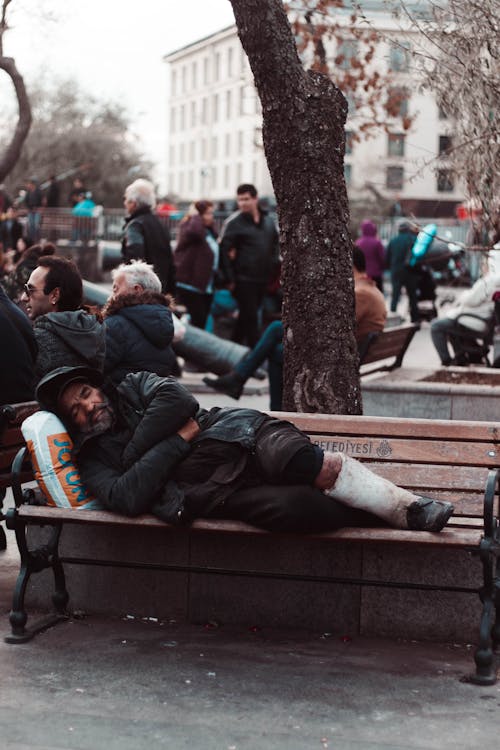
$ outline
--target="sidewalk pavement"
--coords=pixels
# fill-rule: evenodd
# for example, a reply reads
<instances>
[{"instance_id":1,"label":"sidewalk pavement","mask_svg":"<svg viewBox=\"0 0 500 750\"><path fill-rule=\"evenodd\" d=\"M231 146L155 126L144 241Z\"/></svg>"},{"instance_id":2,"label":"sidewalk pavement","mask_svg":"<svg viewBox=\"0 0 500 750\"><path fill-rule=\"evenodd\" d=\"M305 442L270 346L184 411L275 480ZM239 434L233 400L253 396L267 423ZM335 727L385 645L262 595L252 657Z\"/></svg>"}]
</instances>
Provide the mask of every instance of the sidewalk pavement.
<instances>
[{"instance_id":1,"label":"sidewalk pavement","mask_svg":"<svg viewBox=\"0 0 500 750\"><path fill-rule=\"evenodd\" d=\"M460 680L472 670L472 646L465 644L439 644L398 641L290 630L259 629L253 622L238 627L215 623L190 624L130 618L125 611L122 618L84 617L84 613L40 635L30 643L14 646L0 642L0 746L13 750L140 750L149 747L203 750L301 750L366 748L370 750L467 750L498 741L500 684L483 689ZM19 562L12 532L8 532L8 551L0 554L0 611L3 633L8 632L7 615ZM432 369L437 364L426 323L413 340L404 362L407 367L424 362ZM268 409L268 393L244 394L239 402L215 393L196 394L203 406L238 405ZM262 381L252 381L258 389Z\"/></svg>"}]
</instances>

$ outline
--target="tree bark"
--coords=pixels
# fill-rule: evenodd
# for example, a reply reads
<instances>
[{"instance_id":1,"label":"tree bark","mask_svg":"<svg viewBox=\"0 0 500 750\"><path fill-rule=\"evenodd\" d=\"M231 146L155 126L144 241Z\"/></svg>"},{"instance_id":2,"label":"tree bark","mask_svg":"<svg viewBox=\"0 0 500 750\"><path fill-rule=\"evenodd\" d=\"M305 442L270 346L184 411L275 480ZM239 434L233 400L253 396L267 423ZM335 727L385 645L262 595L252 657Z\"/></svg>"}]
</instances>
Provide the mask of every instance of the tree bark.
<instances>
[{"instance_id":1,"label":"tree bark","mask_svg":"<svg viewBox=\"0 0 500 750\"><path fill-rule=\"evenodd\" d=\"M3 182L5 178L14 167L20 156L23 145L30 129L32 118L30 104L22 76L17 69L14 59L9 57L0 56L0 69L4 70L11 79L14 87L18 103L19 111L18 121L12 138L4 153L0 157L0 182Z\"/></svg>"},{"instance_id":2,"label":"tree bark","mask_svg":"<svg viewBox=\"0 0 500 750\"><path fill-rule=\"evenodd\" d=\"M262 106L264 147L277 201L283 262L282 281L284 292L283 316L285 357L284 374L284 410L295 411L352 414L362 413L357 348L354 336L354 295L352 273L352 245L349 233L349 210L343 170L347 105L342 92L323 74L304 70L298 55L292 32L281 0L231 0L241 41L249 60Z\"/></svg>"}]
</instances>

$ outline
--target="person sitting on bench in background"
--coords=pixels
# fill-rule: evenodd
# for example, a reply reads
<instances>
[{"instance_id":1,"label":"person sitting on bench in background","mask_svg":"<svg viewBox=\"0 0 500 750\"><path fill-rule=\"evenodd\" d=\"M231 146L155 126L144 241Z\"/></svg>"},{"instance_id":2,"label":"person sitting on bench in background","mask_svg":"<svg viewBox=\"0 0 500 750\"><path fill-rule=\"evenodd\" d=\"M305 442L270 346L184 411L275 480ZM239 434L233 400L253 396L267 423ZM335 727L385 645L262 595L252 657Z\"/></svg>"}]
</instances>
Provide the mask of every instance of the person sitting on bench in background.
<instances>
[{"instance_id":1,"label":"person sitting on bench in background","mask_svg":"<svg viewBox=\"0 0 500 750\"><path fill-rule=\"evenodd\" d=\"M118 387L103 383L100 371L82 367L62 367L48 374L37 386L37 398L42 407L56 413L66 425L74 441L76 460L84 487L109 510L132 516L151 512L171 524L186 524L197 518L225 519L242 521L273 531L312 533L331 530L346 526L374 526L382 522L402 529L440 531L453 513L453 504L415 495L374 474L365 466L344 453L324 451L292 424L251 409L225 408L202 409L190 392L174 379L145 372L128 374Z\"/></svg>"},{"instance_id":2,"label":"person sitting on bench in background","mask_svg":"<svg viewBox=\"0 0 500 750\"><path fill-rule=\"evenodd\" d=\"M283 324L279 321L273 321L265 330L255 347L228 373L217 378L207 376L202 379L208 386L237 400L242 394L245 383L267 359L270 393L270 409L276 411L282 410L283 372ZM355 299L355 336L359 348L369 333L383 330L387 316L387 311L384 297L377 287L375 282L366 275L366 260L363 252L359 248L353 247L353 272Z\"/></svg>"},{"instance_id":3,"label":"person sitting on bench in background","mask_svg":"<svg viewBox=\"0 0 500 750\"><path fill-rule=\"evenodd\" d=\"M25 304L28 317L34 322L33 330L38 347L38 354L35 366L35 374L37 381L56 367L86 365L103 369L105 353L105 334L104 327L97 317L83 308L83 286L80 272L73 262L64 258L49 255L40 257L25 286L21 301Z\"/></svg>"},{"instance_id":4,"label":"person sitting on bench in background","mask_svg":"<svg viewBox=\"0 0 500 750\"><path fill-rule=\"evenodd\" d=\"M159 375L170 375L177 371L177 361L171 345L174 333L173 315L170 309L171 297L161 293L161 281L151 266L143 261L131 260L130 264L122 264L112 271L112 292L102 312L106 337L106 351L104 365L104 374L116 383L120 382L128 372L146 371L155 372Z\"/></svg>"},{"instance_id":5,"label":"person sitting on bench in background","mask_svg":"<svg viewBox=\"0 0 500 750\"><path fill-rule=\"evenodd\" d=\"M500 250L491 250L483 264L483 274L474 284L471 289L463 292L456 307L446 310L445 316L431 321L431 338L443 366L458 365L469 365L467 358L462 359L456 354L460 349L460 341L469 331L469 336L484 334L495 311L494 294L500 290ZM452 345L455 355L452 359L449 352L448 341Z\"/></svg>"}]
</instances>

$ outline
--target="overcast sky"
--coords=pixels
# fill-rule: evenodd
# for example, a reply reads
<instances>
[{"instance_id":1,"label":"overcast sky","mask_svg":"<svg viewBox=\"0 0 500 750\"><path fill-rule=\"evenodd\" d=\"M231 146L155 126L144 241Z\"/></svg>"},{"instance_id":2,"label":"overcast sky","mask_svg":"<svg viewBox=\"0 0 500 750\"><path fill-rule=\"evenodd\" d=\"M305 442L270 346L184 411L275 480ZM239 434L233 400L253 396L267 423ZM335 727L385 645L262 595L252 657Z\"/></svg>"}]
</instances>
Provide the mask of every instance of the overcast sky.
<instances>
[{"instance_id":1,"label":"overcast sky","mask_svg":"<svg viewBox=\"0 0 500 750\"><path fill-rule=\"evenodd\" d=\"M165 54L233 23L234 18L229 0L69 0L12 0L8 19L12 28L5 37L4 54L15 57L18 68L29 82L41 74L47 77L74 77L88 90L101 97L106 97L123 103L132 117L136 131L143 133L144 151L161 166L156 176L161 185L164 181L167 65L161 61ZM4 98L6 89L1 87L0 98Z\"/></svg>"}]
</instances>

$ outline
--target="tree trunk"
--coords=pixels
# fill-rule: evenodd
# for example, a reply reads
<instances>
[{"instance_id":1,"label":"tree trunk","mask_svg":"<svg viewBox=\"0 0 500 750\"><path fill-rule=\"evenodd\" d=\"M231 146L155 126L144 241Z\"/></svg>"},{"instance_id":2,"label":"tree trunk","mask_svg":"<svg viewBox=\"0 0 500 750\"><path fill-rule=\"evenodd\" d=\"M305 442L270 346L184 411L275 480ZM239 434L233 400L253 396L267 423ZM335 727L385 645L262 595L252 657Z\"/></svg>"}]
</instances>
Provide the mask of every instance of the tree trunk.
<instances>
[{"instance_id":1,"label":"tree trunk","mask_svg":"<svg viewBox=\"0 0 500 750\"><path fill-rule=\"evenodd\" d=\"M352 245L349 233L349 212L343 169L347 104L341 91L323 74L304 70L299 58L290 26L281 0L231 0L241 41L250 62L262 106L264 147L278 205L281 250L283 259L282 281L284 292L283 314L285 355L283 408L290 411L354 414L362 413L357 350L354 334L354 295L352 275Z\"/></svg>"},{"instance_id":2,"label":"tree trunk","mask_svg":"<svg viewBox=\"0 0 500 750\"><path fill-rule=\"evenodd\" d=\"M25 87L23 79L16 67L14 59L9 57L0 56L0 69L4 70L11 79L14 86L19 108L19 115L17 124L12 138L4 153L0 158L0 182L3 182L5 178L14 167L20 156L22 147L30 129L32 119L29 99Z\"/></svg>"}]
</instances>

